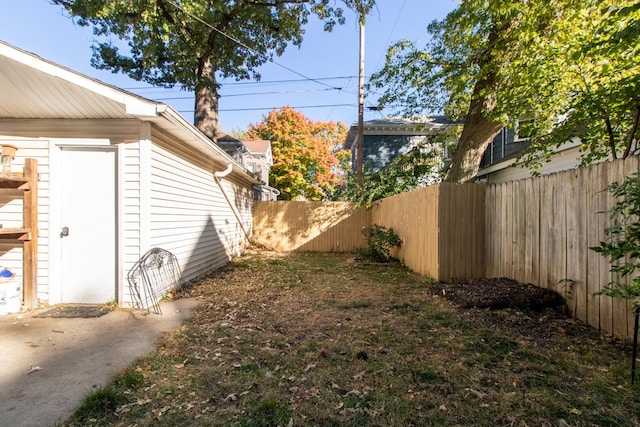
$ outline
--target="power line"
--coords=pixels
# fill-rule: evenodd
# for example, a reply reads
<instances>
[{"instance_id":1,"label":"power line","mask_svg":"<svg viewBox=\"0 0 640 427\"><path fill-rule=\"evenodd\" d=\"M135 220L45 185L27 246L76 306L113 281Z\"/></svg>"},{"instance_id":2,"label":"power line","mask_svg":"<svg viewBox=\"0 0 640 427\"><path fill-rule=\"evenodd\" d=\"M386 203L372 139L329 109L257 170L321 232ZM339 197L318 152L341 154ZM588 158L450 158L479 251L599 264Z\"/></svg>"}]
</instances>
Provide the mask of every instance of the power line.
<instances>
[{"instance_id":1,"label":"power line","mask_svg":"<svg viewBox=\"0 0 640 427\"><path fill-rule=\"evenodd\" d=\"M406 0L403 0L402 4L399 10L395 20L387 38L385 45L388 48L393 32L394 32L406 3ZM378 69L379 66L383 56L385 55L386 51L383 51L378 59L375 69Z\"/></svg>"},{"instance_id":2,"label":"power line","mask_svg":"<svg viewBox=\"0 0 640 427\"><path fill-rule=\"evenodd\" d=\"M351 104L329 104L325 105L317 105L295 106L289 108L298 109L324 108L343 107L352 107L356 109L357 105ZM220 109L219 112L231 112L254 111L268 111L273 110L279 107L260 107L248 108L226 109ZM194 110L180 110L179 113L194 113Z\"/></svg>"},{"instance_id":3,"label":"power line","mask_svg":"<svg viewBox=\"0 0 640 427\"><path fill-rule=\"evenodd\" d=\"M323 89L311 89L291 91L278 91L260 92L256 92L233 94L225 95L223 94L219 95L219 98L225 98L246 96L269 95L291 93L299 93L322 92L331 91L336 90L331 88L327 88ZM193 96L183 96L179 97L167 97L153 98L157 101L182 100L189 100L193 99ZM338 90L342 90L342 88L338 88Z\"/></svg>"},{"instance_id":4,"label":"power line","mask_svg":"<svg viewBox=\"0 0 640 427\"><path fill-rule=\"evenodd\" d=\"M244 82L236 82L224 83L224 87L230 86L253 85L271 84L286 83L307 82L310 80L306 78L302 79L294 79L272 80L264 80ZM329 80L333 80L350 79L358 77L356 76L337 76L335 77L328 77L314 78L313 81ZM147 86L143 87L134 87L122 88L128 90L157 90L162 88L155 86Z\"/></svg>"}]
</instances>

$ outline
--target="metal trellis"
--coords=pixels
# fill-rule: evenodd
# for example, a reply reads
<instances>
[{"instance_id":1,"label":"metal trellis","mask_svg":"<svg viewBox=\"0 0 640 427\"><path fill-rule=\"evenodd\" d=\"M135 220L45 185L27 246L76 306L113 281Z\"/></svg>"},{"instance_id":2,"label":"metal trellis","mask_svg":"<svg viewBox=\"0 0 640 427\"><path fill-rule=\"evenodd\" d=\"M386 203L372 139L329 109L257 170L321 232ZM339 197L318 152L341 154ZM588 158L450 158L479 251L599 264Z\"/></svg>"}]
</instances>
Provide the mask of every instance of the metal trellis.
<instances>
[{"instance_id":1,"label":"metal trellis","mask_svg":"<svg viewBox=\"0 0 640 427\"><path fill-rule=\"evenodd\" d=\"M128 281L130 290L135 308L145 309L149 312L152 307L155 314L162 314L159 302L166 295L173 290L179 289L182 285L182 280L181 273L176 256L166 250L159 248L153 248L140 258L128 273Z\"/></svg>"}]
</instances>

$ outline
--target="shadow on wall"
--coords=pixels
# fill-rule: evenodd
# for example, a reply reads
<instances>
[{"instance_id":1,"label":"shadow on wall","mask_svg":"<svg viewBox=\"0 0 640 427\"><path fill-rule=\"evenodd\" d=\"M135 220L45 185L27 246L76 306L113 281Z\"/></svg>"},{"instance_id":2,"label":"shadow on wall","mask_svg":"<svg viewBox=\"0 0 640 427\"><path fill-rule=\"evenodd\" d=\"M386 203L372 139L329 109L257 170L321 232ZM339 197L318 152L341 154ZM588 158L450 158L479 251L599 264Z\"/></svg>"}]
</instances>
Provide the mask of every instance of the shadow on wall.
<instances>
[{"instance_id":1,"label":"shadow on wall","mask_svg":"<svg viewBox=\"0 0 640 427\"><path fill-rule=\"evenodd\" d=\"M176 242L176 248L164 248L175 254L179 260L187 259L186 263L180 262L183 267L182 276L184 283L202 276L211 271L224 266L230 261L231 257L227 252L224 242L224 234L224 230L217 230L215 225L212 219L209 217L199 236L195 245L190 252L188 247L177 248L180 242Z\"/></svg>"},{"instance_id":2,"label":"shadow on wall","mask_svg":"<svg viewBox=\"0 0 640 427\"><path fill-rule=\"evenodd\" d=\"M303 202L282 201L278 202L255 202L253 215L254 223L254 240L259 243L278 251L314 251L347 252L353 251L356 247L364 245L364 239L361 233L362 226L370 224L371 212L363 209L354 210L352 204L347 202Z\"/></svg>"}]
</instances>

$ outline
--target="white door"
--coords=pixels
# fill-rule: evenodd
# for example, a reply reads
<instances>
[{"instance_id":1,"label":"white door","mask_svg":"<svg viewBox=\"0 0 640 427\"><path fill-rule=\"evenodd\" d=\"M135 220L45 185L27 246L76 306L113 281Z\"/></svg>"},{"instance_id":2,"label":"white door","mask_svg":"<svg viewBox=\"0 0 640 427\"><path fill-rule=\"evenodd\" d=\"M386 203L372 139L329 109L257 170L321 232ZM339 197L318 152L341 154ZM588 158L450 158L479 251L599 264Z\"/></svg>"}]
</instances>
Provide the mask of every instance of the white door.
<instances>
[{"instance_id":1,"label":"white door","mask_svg":"<svg viewBox=\"0 0 640 427\"><path fill-rule=\"evenodd\" d=\"M61 154L62 168L61 197L61 228L58 232L61 240L61 303L88 303L97 304L110 302L116 300L116 246L116 152L112 149L87 149L63 148Z\"/></svg>"}]
</instances>

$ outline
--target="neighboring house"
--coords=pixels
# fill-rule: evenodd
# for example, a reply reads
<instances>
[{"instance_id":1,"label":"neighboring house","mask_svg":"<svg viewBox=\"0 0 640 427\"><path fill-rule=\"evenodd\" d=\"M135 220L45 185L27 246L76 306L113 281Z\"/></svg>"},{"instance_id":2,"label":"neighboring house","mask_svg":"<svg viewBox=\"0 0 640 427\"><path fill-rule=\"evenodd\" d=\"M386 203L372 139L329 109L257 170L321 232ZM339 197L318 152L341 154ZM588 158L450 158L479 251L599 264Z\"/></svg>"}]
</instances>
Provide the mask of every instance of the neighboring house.
<instances>
[{"instance_id":1,"label":"neighboring house","mask_svg":"<svg viewBox=\"0 0 640 427\"><path fill-rule=\"evenodd\" d=\"M531 177L531 171L523 165L515 165L519 153L529 145L529 139L527 135L519 134L517 125L504 127L488 147L483 156L477 176L477 181L490 182L503 182ZM580 142L576 140L568 142L559 147L552 156L549 162L545 162L538 171L541 175L575 168L580 165Z\"/></svg>"},{"instance_id":2,"label":"neighboring house","mask_svg":"<svg viewBox=\"0 0 640 427\"><path fill-rule=\"evenodd\" d=\"M224 132L218 131L216 134L216 141L219 146L231 157L240 164L244 166L243 161L243 157L244 145L242 141Z\"/></svg>"},{"instance_id":3,"label":"neighboring house","mask_svg":"<svg viewBox=\"0 0 640 427\"><path fill-rule=\"evenodd\" d=\"M248 140L243 141L244 147L244 164L248 171L252 173L265 184L257 188L256 199L266 201L275 201L280 193L278 190L268 185L270 169L273 165L273 160L270 141L266 140Z\"/></svg>"},{"instance_id":4,"label":"neighboring house","mask_svg":"<svg viewBox=\"0 0 640 427\"><path fill-rule=\"evenodd\" d=\"M369 162L374 170L380 170L390 163L393 159L429 142L433 142L435 137L455 129L459 124L453 123L442 117L423 117L414 119L400 118L387 118L368 121L364 122L363 131L363 166ZM343 147L352 151L352 167L355 171L358 154L358 124L351 126ZM443 158L446 158L446 153L443 153Z\"/></svg>"},{"instance_id":5,"label":"neighboring house","mask_svg":"<svg viewBox=\"0 0 640 427\"><path fill-rule=\"evenodd\" d=\"M248 244L252 223L253 190L260 182L170 106L143 98L47 61L33 54L0 42L0 142L18 146L13 171L20 171L26 158L37 159L39 172L38 203L37 299L30 305L66 303L104 303L114 301L124 306L131 302L127 279L127 272L149 249L159 247L169 251L177 257L184 281L189 281L228 263L231 257L239 255ZM22 245L0 237L0 265L11 268L20 277L22 273ZM22 202L4 194L0 199L0 222L5 227L20 227L22 222Z\"/></svg>"},{"instance_id":6,"label":"neighboring house","mask_svg":"<svg viewBox=\"0 0 640 427\"><path fill-rule=\"evenodd\" d=\"M273 164L270 141L266 140L247 140L242 142L244 143L244 156L246 168L259 179L268 184L270 168Z\"/></svg>"},{"instance_id":7,"label":"neighboring house","mask_svg":"<svg viewBox=\"0 0 640 427\"><path fill-rule=\"evenodd\" d=\"M280 194L278 190L268 185L270 169L273 164L273 160L270 141L266 140L250 140L242 141L223 132L218 132L216 139L218 144L228 154L244 167L258 179L261 181L261 185L256 186L254 194L255 199L265 201L277 200L277 196Z\"/></svg>"}]
</instances>

